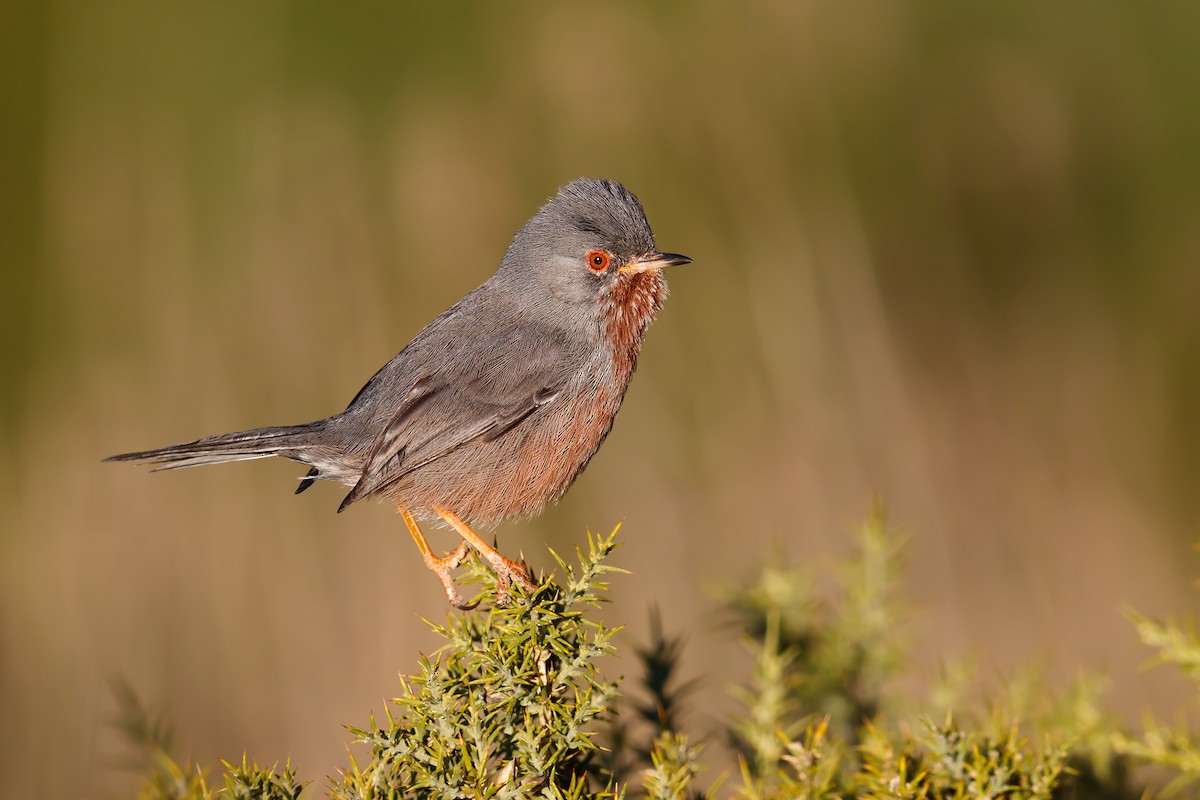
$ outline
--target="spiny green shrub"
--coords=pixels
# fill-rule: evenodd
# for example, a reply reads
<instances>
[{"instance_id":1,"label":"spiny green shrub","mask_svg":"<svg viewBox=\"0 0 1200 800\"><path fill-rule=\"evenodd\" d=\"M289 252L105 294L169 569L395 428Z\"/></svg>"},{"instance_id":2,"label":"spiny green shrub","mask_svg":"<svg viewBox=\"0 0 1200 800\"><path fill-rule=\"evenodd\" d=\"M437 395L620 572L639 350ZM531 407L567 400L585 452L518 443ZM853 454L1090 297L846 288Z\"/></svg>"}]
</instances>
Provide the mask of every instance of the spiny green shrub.
<instances>
[{"instance_id":1,"label":"spiny green shrub","mask_svg":"<svg viewBox=\"0 0 1200 800\"><path fill-rule=\"evenodd\" d=\"M576 798L641 797L669 800L703 797L916 800L960 798L1133 800L1158 790L1177 791L1200 778L1200 746L1187 730L1150 721L1141 736L1120 729L1101 709L1102 682L1087 676L1065 691L1053 692L1031 672L992 689L983 701L968 702L971 671L952 661L925 694L896 688L905 671L908 614L899 594L904 539L888 529L882 512L876 509L856 535L856 552L836 570L838 592L832 598L818 594L812 573L785 563L768 567L750 584L726 589L723 600L737 622L754 665L743 688L735 689L745 708L717 737L698 743L683 730L682 719L694 687L677 685L683 642L666 634L653 614L650 643L638 648L640 701L624 698L599 669L616 633L591 617L605 596L615 535L589 539L575 566L558 559L561 577L514 596L511 606L450 616L433 630L446 642L403 685L383 720L352 732L368 753L327 785L332 798ZM196 800L219 797L295 800L304 788L293 770L225 763L224 787L212 789L204 770L171 759L169 728L142 708L131 692L121 689L122 727L147 755L141 799ZM1191 628L1131 615L1138 633L1162 663L1179 667L1200 686L1200 640ZM719 775L699 786L706 751L729 747L740 765L733 775ZM468 580L478 582L484 595L495 592L495 578L477 562L468 562Z\"/></svg>"},{"instance_id":2,"label":"spiny green shrub","mask_svg":"<svg viewBox=\"0 0 1200 800\"><path fill-rule=\"evenodd\" d=\"M1166 788L1166 793L1174 793L1200 780L1200 746L1183 722L1171 727L1148 716L1143 734L1138 737L1119 731L1114 734L1114 748L1116 752L1138 761L1164 768L1174 776ZM1177 666L1200 689L1200 641L1192 623L1160 622L1131 611L1128 615L1145 645L1156 650L1155 664Z\"/></svg>"},{"instance_id":3,"label":"spiny green shrub","mask_svg":"<svg viewBox=\"0 0 1200 800\"><path fill-rule=\"evenodd\" d=\"M585 617L583 610L600 602L604 574L614 569L601 563L614 547L613 537L602 540L589 537L590 548L577 571L558 561L565 573L564 586L545 581L534 593L517 596L510 605L480 614L452 614L446 624L432 627L447 643L430 659L422 659L420 676L404 682L404 694L394 702L401 713L387 715L386 724L354 731L359 741L371 747L372 760L360 769L356 764L332 789L334 798L467 797L521 798L525 797L578 798L612 795L612 782L596 764L595 722L610 712L618 686L599 677L597 658L612 653L611 630Z\"/></svg>"}]
</instances>

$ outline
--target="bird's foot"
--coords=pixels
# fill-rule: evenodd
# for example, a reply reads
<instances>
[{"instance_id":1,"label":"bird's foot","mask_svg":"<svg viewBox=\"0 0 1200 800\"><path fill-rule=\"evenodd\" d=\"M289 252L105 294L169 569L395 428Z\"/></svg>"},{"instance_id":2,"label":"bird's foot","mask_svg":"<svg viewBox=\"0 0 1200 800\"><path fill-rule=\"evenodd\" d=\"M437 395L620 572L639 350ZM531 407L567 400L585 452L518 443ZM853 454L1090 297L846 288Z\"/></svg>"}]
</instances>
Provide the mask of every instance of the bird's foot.
<instances>
[{"instance_id":1,"label":"bird's foot","mask_svg":"<svg viewBox=\"0 0 1200 800\"><path fill-rule=\"evenodd\" d=\"M470 602L463 600L454 584L451 572L461 564L471 551L470 546L466 541L462 541L457 548L440 558L434 556L428 551L424 552L426 566L441 582L450 605L460 610L470 610L478 606L479 601Z\"/></svg>"},{"instance_id":2,"label":"bird's foot","mask_svg":"<svg viewBox=\"0 0 1200 800\"><path fill-rule=\"evenodd\" d=\"M505 557L485 541L458 516L449 510L434 507L433 510L437 513L449 524L487 561L497 576L497 589L496 602L498 607L506 607L511 601L510 589L513 582L520 584L527 591L534 591L538 586L532 579L526 566L522 563L515 562Z\"/></svg>"},{"instance_id":3,"label":"bird's foot","mask_svg":"<svg viewBox=\"0 0 1200 800\"><path fill-rule=\"evenodd\" d=\"M537 586L530 576L527 566L523 563L514 562L497 554L498 561L488 558L497 575L496 606L502 608L507 607L511 601L510 587L514 581L519 584L527 591L533 591Z\"/></svg>"}]
</instances>

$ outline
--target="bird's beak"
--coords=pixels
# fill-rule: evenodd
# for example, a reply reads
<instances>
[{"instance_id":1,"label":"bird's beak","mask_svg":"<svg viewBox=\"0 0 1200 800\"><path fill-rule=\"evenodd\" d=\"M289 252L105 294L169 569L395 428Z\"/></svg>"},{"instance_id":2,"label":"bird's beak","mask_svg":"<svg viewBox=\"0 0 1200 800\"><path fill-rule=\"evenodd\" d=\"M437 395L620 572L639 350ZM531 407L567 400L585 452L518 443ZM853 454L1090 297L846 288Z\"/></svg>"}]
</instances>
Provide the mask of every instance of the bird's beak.
<instances>
[{"instance_id":1,"label":"bird's beak","mask_svg":"<svg viewBox=\"0 0 1200 800\"><path fill-rule=\"evenodd\" d=\"M692 259L682 255L670 253L653 253L648 255L636 258L617 269L622 273L635 273L665 268L666 267L691 263Z\"/></svg>"}]
</instances>

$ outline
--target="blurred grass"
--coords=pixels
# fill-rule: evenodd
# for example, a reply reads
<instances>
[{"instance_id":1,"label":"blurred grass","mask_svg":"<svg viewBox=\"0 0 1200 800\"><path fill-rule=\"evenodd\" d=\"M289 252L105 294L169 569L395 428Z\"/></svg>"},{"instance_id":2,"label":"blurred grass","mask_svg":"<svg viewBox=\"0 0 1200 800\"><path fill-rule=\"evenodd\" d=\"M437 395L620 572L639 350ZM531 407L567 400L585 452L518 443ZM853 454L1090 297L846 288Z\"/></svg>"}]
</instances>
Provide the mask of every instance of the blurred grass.
<instances>
[{"instance_id":1,"label":"blurred grass","mask_svg":"<svg viewBox=\"0 0 1200 800\"><path fill-rule=\"evenodd\" d=\"M915 534L911 583L932 621L912 650L930 671L944 652L972 651L1000 671L1038 655L1060 676L1087 665L1123 677L1125 708L1170 707L1178 687L1134 675L1140 657L1116 611L1127 602L1153 614L1191 604L1193 565L1177 557L1200 523L1200 227L1197 9L1180 3L969 6L941 0L919 5L816 2L476 6L445 13L380 3L333 9L323 4L6 3L0 22L0 606L0 795L79 796L129 788L115 761L108 679L115 673L173 709L187 754L208 763L246 746L262 762L292 756L319 777L360 709L380 705L396 667L431 641L416 616L440 613L440 596L392 514L380 505L337 517L330 487L292 498L293 465L261 463L157 477L96 463L105 454L254 425L305 421L340 409L364 380L426 322L490 273L513 232L558 184L583 174L620 178L642 197L661 245L697 260L672 276L673 296L654 328L615 433L566 501L536 522L503 527L500 544L546 566L543 541L562 549L625 516L628 546L618 559L638 574L617 589L623 619L656 598L670 627L689 630L713 715L722 713L720 670L741 668L735 654L707 635L710 583L746 572L775 545L800 558L835 552L874 491Z\"/></svg>"}]
</instances>

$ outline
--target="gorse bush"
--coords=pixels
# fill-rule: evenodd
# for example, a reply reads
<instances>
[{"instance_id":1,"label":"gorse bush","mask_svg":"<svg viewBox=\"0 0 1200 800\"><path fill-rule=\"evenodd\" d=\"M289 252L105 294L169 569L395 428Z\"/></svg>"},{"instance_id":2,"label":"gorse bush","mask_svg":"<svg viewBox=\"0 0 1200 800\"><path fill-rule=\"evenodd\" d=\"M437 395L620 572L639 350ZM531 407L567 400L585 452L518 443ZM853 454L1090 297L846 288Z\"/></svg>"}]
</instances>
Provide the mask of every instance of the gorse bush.
<instances>
[{"instance_id":1,"label":"gorse bush","mask_svg":"<svg viewBox=\"0 0 1200 800\"><path fill-rule=\"evenodd\" d=\"M584 610L601 601L602 576L613 569L601 563L613 548L613 539L589 539L590 551L576 571L559 562L566 573L563 587L549 581L532 593L485 614L451 614L447 623L433 629L448 642L430 659L422 659L420 675L404 682L404 695L395 701L400 713L389 713L385 725L355 731L359 741L370 746L372 760L361 769L355 766L332 788L334 798L465 797L520 798L524 797L577 798L612 795L612 779L596 764L596 721L612 713L617 686L600 678L596 659L612 652L611 631L585 617Z\"/></svg>"},{"instance_id":2,"label":"gorse bush","mask_svg":"<svg viewBox=\"0 0 1200 800\"><path fill-rule=\"evenodd\" d=\"M646 797L661 800L702 797L767 798L879 798L1114 799L1177 791L1200 778L1200 747L1186 729L1149 722L1141 735L1121 730L1102 711L1100 681L1084 677L1066 691L1052 692L1033 675L1010 681L982 702L965 703L970 671L952 664L923 697L895 687L904 674L907 613L898 592L903 570L903 542L875 510L856 536L856 553L836 572L839 592L833 599L818 597L811 573L787 564L765 568L752 584L726 590L723 600L738 622L754 667L739 695L744 708L720 736L703 743L691 740L681 724L692 687L677 685L683 648L652 615L651 642L637 649L641 702L626 699L601 671L615 632L591 617L605 596L615 535L590 539L574 565L558 559L561 577L515 597L509 607L449 615L445 624L431 626L445 642L403 685L384 717L352 732L367 752L325 788L332 798L573 798ZM140 798L183 800L220 797L295 800L304 789L292 768L261 768L252 762L226 763L222 786L214 788L204 770L171 759L169 727L143 709L131 691L121 689L122 727L148 757ZM1191 628L1131 615L1138 634L1163 663L1180 668L1200 686L1200 640ZM735 753L739 769L700 785L706 749L728 747ZM495 592L495 577L474 561L467 576L487 595Z\"/></svg>"}]
</instances>

